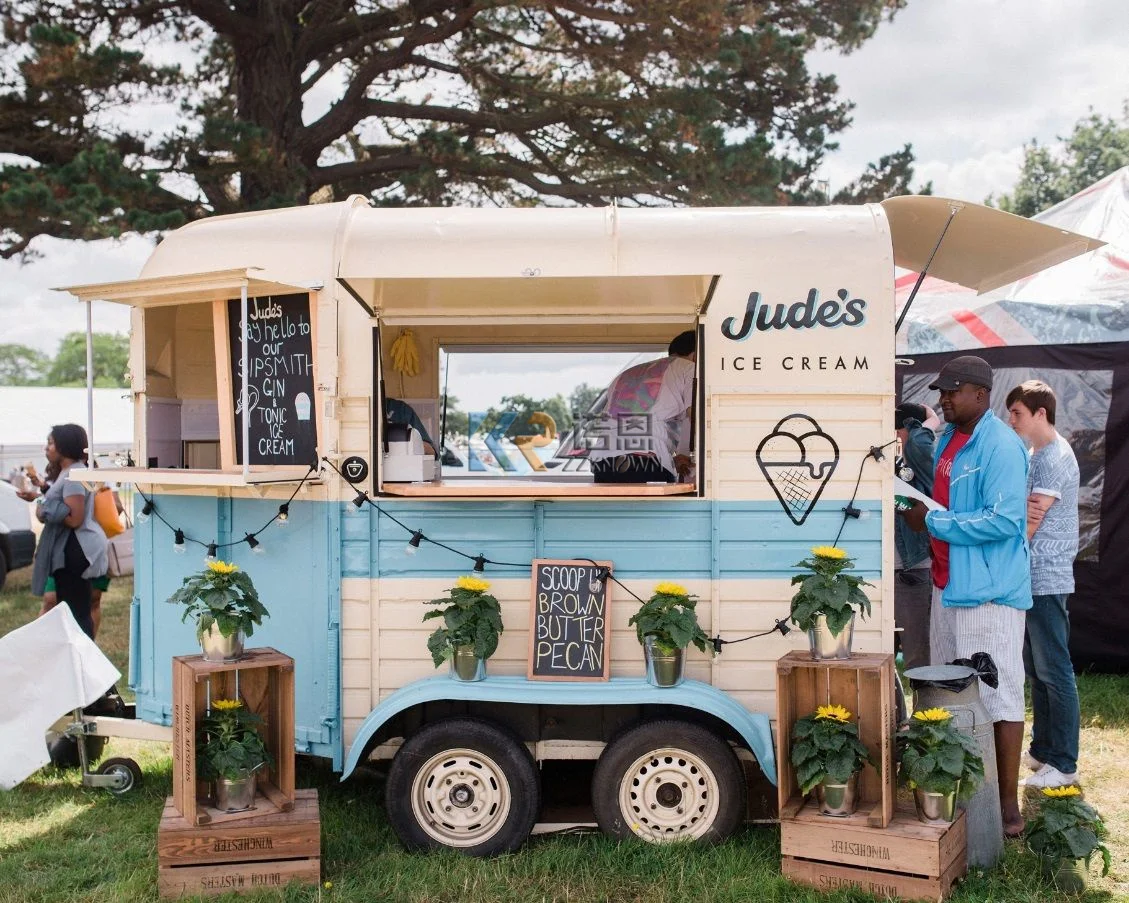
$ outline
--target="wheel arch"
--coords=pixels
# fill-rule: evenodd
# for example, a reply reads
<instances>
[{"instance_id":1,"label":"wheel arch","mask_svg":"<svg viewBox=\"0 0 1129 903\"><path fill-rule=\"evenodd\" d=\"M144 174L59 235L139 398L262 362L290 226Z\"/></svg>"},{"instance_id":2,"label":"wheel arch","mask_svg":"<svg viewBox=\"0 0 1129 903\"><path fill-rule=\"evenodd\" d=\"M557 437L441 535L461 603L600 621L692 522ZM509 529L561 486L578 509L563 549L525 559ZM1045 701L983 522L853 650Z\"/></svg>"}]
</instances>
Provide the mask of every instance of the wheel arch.
<instances>
[{"instance_id":1,"label":"wheel arch","mask_svg":"<svg viewBox=\"0 0 1129 903\"><path fill-rule=\"evenodd\" d=\"M536 682L517 677L492 677L480 682L458 682L445 677L430 677L412 683L392 693L373 709L354 734L340 780L345 781L381 741L402 735L394 726L403 724L405 717L421 726L451 715L481 717L509 727L527 741L537 740L535 716L520 717L525 710L548 706L595 706L627 713L611 733L649 718L676 718L696 722L749 749L769 782L776 784L775 754L768 716L748 711L728 693L701 682L689 680L674 688L655 688L638 678L619 678L597 683Z\"/></svg>"}]
</instances>

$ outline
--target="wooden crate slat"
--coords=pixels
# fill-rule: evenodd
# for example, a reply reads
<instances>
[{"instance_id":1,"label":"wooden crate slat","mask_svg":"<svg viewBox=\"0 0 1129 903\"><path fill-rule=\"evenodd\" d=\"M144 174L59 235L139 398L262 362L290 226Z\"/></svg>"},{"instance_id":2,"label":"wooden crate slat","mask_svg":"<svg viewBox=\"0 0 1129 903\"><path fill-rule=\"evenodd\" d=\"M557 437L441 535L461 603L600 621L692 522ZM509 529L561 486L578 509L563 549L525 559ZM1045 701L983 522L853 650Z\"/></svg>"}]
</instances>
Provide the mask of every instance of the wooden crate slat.
<instances>
[{"instance_id":1,"label":"wooden crate slat","mask_svg":"<svg viewBox=\"0 0 1129 903\"><path fill-rule=\"evenodd\" d=\"M215 895L281 888L291 881L316 886L320 881L321 865L319 856L301 859L172 867L158 866L158 890L162 899L190 895Z\"/></svg>"},{"instance_id":2,"label":"wooden crate slat","mask_svg":"<svg viewBox=\"0 0 1129 903\"><path fill-rule=\"evenodd\" d=\"M788 857L782 858L782 873L790 879L810 885L826 892L844 888L857 888L879 897L912 900L942 901L949 895L954 885L966 872L966 864L963 856L938 878L902 874Z\"/></svg>"}]
</instances>

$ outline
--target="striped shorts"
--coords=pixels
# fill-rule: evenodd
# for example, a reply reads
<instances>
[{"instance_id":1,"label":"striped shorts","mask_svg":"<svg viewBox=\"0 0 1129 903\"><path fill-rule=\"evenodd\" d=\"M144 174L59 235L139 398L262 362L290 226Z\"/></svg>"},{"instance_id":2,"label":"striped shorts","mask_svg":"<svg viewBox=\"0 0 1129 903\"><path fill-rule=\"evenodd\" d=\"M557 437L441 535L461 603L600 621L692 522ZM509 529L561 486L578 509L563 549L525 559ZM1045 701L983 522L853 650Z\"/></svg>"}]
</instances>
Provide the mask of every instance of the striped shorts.
<instances>
[{"instance_id":1,"label":"striped shorts","mask_svg":"<svg viewBox=\"0 0 1129 903\"><path fill-rule=\"evenodd\" d=\"M930 659L932 664L946 664L956 659L969 658L976 652L988 652L998 669L999 687L994 689L981 682L980 693L985 708L993 721L1023 722L1025 718L1023 649L1026 611L990 602L973 607L943 607L941 598L943 591L935 586L932 591L930 625Z\"/></svg>"}]
</instances>

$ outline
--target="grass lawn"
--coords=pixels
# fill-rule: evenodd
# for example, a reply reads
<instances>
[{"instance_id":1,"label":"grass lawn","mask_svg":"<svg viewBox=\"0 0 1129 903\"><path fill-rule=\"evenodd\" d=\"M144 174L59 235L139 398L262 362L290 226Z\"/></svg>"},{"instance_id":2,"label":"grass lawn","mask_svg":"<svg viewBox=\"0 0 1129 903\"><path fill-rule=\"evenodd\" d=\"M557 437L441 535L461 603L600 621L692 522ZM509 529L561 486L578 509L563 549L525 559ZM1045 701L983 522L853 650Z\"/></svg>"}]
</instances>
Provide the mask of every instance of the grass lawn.
<instances>
[{"instance_id":1,"label":"grass lawn","mask_svg":"<svg viewBox=\"0 0 1129 903\"><path fill-rule=\"evenodd\" d=\"M874 898L848 889L825 895L790 883L779 875L779 831L771 827L748 827L724 845L709 849L682 845L655 847L640 843L617 844L595 833L533 838L519 854L486 861L470 860L455 854L409 855L400 848L383 815L383 777L377 769L363 769L343 785L322 762L299 759L298 784L319 789L323 826L323 887L297 888L227 899L359 901L543 901L677 903L688 901L862 901ZM76 773L47 767L10 792L0 792L0 903L14 901L99 903L156 900L156 829L164 799L171 791L171 759L167 745L112 740L105 754L133 756L143 766L145 785L119 800L100 790L82 788ZM1082 701L1082 757L1087 797L1103 814L1110 829L1114 866L1109 878L1093 877L1084 901L1128 900L1129 892L1129 678L1089 675L1079 678ZM1054 901L1062 898L1041 879L1037 860L1013 840L1000 867L989 873L973 873L957 888L953 901ZM125 673L130 581L117 581L103 602L102 648ZM28 570L13 574L0 598L0 635L29 621L39 609L28 591Z\"/></svg>"}]
</instances>

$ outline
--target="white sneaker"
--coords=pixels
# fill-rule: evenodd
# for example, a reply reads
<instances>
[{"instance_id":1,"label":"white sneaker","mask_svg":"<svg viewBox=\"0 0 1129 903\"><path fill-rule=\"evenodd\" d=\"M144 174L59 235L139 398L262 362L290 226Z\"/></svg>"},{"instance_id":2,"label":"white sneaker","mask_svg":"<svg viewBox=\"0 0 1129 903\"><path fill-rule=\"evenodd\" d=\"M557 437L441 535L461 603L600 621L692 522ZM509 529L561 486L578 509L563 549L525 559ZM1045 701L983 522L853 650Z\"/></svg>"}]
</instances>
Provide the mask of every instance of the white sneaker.
<instances>
[{"instance_id":1,"label":"white sneaker","mask_svg":"<svg viewBox=\"0 0 1129 903\"><path fill-rule=\"evenodd\" d=\"M1023 764L1031 771L1036 772L1044 767L1044 763L1036 758L1028 750L1023 752L1022 760Z\"/></svg>"},{"instance_id":2,"label":"white sneaker","mask_svg":"<svg viewBox=\"0 0 1129 903\"><path fill-rule=\"evenodd\" d=\"M1020 782L1023 787L1041 789L1078 785L1080 782L1078 773L1063 773L1046 763L1035 773Z\"/></svg>"}]
</instances>

